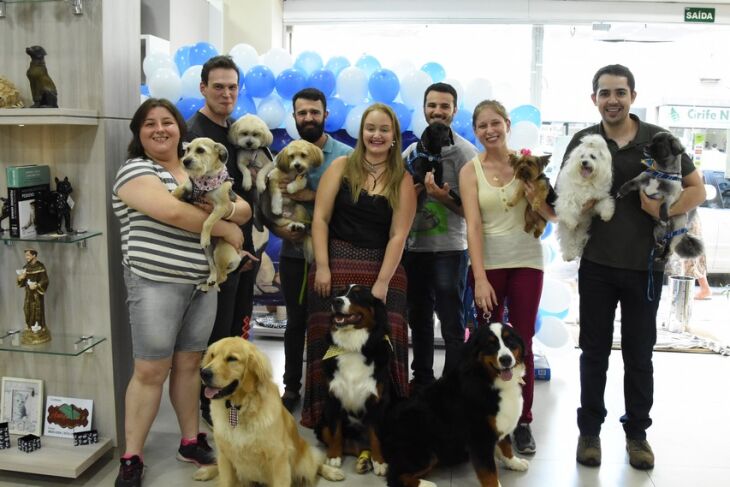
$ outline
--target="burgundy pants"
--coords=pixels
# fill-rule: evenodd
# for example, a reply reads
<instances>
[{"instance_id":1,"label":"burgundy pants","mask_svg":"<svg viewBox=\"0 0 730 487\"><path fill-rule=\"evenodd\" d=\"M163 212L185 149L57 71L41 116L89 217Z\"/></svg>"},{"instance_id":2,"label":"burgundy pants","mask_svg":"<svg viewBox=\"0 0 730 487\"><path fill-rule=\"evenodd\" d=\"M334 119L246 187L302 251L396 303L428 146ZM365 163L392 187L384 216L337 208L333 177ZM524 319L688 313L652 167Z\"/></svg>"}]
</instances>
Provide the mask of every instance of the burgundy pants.
<instances>
[{"instance_id":1,"label":"burgundy pants","mask_svg":"<svg viewBox=\"0 0 730 487\"><path fill-rule=\"evenodd\" d=\"M534 391L534 362L532 350L532 339L535 333L535 325L543 284L543 271L531 268L490 269L486 271L487 279L495 291L498 303L497 309L493 310L491 317L487 320L485 313L477 306L477 321L480 326L492 322L503 322L506 301L508 312L508 320L523 340L525 347L524 360L526 367L523 390L523 410L519 423L532 423L532 407ZM470 267L468 275L468 285L474 290L474 278Z\"/></svg>"}]
</instances>

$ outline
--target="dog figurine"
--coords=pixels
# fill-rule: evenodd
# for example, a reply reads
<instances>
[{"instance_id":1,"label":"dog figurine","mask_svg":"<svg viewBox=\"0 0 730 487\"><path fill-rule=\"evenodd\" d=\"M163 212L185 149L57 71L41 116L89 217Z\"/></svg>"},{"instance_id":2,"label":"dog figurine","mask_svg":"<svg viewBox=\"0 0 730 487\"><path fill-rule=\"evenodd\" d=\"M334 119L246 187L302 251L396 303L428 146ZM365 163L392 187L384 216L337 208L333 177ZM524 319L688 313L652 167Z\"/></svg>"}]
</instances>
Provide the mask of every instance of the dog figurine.
<instances>
[{"instance_id":1,"label":"dog figurine","mask_svg":"<svg viewBox=\"0 0 730 487\"><path fill-rule=\"evenodd\" d=\"M392 344L389 339L390 329L385 303L373 296L369 288L361 285L350 285L346 291L333 299L331 327L328 339L330 345L322 360L329 392L321 419L315 430L318 439L326 445L327 463L338 468L343 458L345 432L352 432L369 440L370 458L360 456L356 467L357 473L364 473L372 468L375 474L383 477L388 469L381 451L379 427L386 409L393 395L390 364L393 354Z\"/></svg>"},{"instance_id":2,"label":"dog figurine","mask_svg":"<svg viewBox=\"0 0 730 487\"><path fill-rule=\"evenodd\" d=\"M443 148L454 144L454 138L453 133L450 127L438 121L432 123L424 129L420 139L415 148L409 155L406 161L406 168L412 175L415 183L424 184L427 172L433 172L435 182L439 187L443 187L443 166L441 162L441 153ZM457 205L461 207L461 200L459 195L451 188L448 193ZM424 192L419 193L419 205L422 204L426 196Z\"/></svg>"},{"instance_id":3,"label":"dog figurine","mask_svg":"<svg viewBox=\"0 0 730 487\"><path fill-rule=\"evenodd\" d=\"M523 407L522 387L525 370L523 341L511 326L499 322L480 326L472 333L464 346L458 366L411 398L395 403L388 411L382 426L381 438L385 459L388 463L387 482L388 487L435 487L435 483L422 479L437 465L449 467L470 460L478 479L474 485L493 487L499 486L496 460L500 460L509 470L526 471L530 462L514 455L510 435L517 426Z\"/></svg>"},{"instance_id":4,"label":"dog figurine","mask_svg":"<svg viewBox=\"0 0 730 487\"><path fill-rule=\"evenodd\" d=\"M273 136L265 122L257 116L250 114L246 114L233 123L229 130L229 139L237 148L237 165L243 175L242 188L247 191L251 189L253 184L252 168L255 174L262 168L273 160L268 147L273 143Z\"/></svg>"},{"instance_id":5,"label":"dog figurine","mask_svg":"<svg viewBox=\"0 0 730 487\"><path fill-rule=\"evenodd\" d=\"M26 48L26 53L30 56L31 60L30 65L26 73L30 83L33 102L32 108L58 108L57 91L55 84L49 75L46 66L45 60L46 52L44 48L36 45Z\"/></svg>"},{"instance_id":6,"label":"dog figurine","mask_svg":"<svg viewBox=\"0 0 730 487\"><path fill-rule=\"evenodd\" d=\"M24 104L21 98L20 93L13 83L0 75L0 108L22 108Z\"/></svg>"},{"instance_id":7,"label":"dog figurine","mask_svg":"<svg viewBox=\"0 0 730 487\"><path fill-rule=\"evenodd\" d=\"M325 464L324 454L309 444L300 436L294 417L285 409L279 395L278 386L273 382L271 362L254 344L239 337L228 337L213 343L208 349L202 361L200 373L204 387L204 393L211 401L211 414L215 425L214 432L218 465L200 468L193 477L197 480L209 480L220 474L219 485L227 487L261 485L272 487L289 487L293 485L313 486L317 481L318 474L328 480L337 481L345 479L341 469Z\"/></svg>"},{"instance_id":8,"label":"dog figurine","mask_svg":"<svg viewBox=\"0 0 730 487\"><path fill-rule=\"evenodd\" d=\"M210 274L206 282L197 286L204 292L212 287L219 291L219 285L225 281L229 273L237 268L241 259L235 248L223 239L216 239L215 248L211 250L211 232L213 225L225 215L237 197L232 190L232 180L228 175L226 164L228 154L224 145L207 138L196 138L186 145L182 161L184 168L188 175L188 180L178 186L172 193L174 197L191 201L204 201L213 205L213 209L204 222L199 241L205 252L210 268Z\"/></svg>"},{"instance_id":9,"label":"dog figurine","mask_svg":"<svg viewBox=\"0 0 730 487\"><path fill-rule=\"evenodd\" d=\"M70 196L73 191L73 188L67 176L61 181L55 176L56 190L36 199L36 214L39 233L46 233L49 231L54 231L59 234L63 234L63 227L65 222L66 232L70 234L74 232L71 221L71 211L74 203Z\"/></svg>"},{"instance_id":10,"label":"dog figurine","mask_svg":"<svg viewBox=\"0 0 730 487\"><path fill-rule=\"evenodd\" d=\"M613 216L615 209L615 202L610 193L613 179L612 157L605 139L600 135L594 134L583 137L580 144L573 149L558 176L556 192L558 196L555 208L559 220L557 234L563 259L570 262L581 255L589 237L589 229L593 216L597 215L604 221L609 221ZM584 211L584 206L590 201L596 202L589 210Z\"/></svg>"},{"instance_id":11,"label":"dog figurine","mask_svg":"<svg viewBox=\"0 0 730 487\"><path fill-rule=\"evenodd\" d=\"M4 198L0 196L0 200L2 203L1 207L0 220L0 234L4 233L4 230L2 226L2 221L10 217L10 204L9 199Z\"/></svg>"},{"instance_id":12,"label":"dog figurine","mask_svg":"<svg viewBox=\"0 0 730 487\"><path fill-rule=\"evenodd\" d=\"M259 209L265 224L280 227L285 227L290 231L307 231L311 222L311 215L307 208L287 196L306 188L308 172L322 165L324 158L322 151L315 145L304 140L295 140L290 143L276 156L275 160L260 170L257 176L257 188L260 194ZM306 235L303 242L305 257L310 263L313 259L313 253L311 235ZM286 193L282 192L280 184L287 180Z\"/></svg>"},{"instance_id":13,"label":"dog figurine","mask_svg":"<svg viewBox=\"0 0 730 487\"><path fill-rule=\"evenodd\" d=\"M641 190L649 197L653 199L662 198L660 213L665 216L655 222L654 235L657 250L661 259L665 258L672 252L676 252L681 258L694 258L702 254L704 250L701 240L687 232L688 214L681 214L668 218L668 210L678 199L682 190L681 159L684 152L684 148L679 140L669 132L660 132L655 134L650 143L645 147L644 152L649 159L645 161L650 167L633 179L623 184L617 194L617 198L623 198L632 191Z\"/></svg>"},{"instance_id":14,"label":"dog figurine","mask_svg":"<svg viewBox=\"0 0 730 487\"><path fill-rule=\"evenodd\" d=\"M548 180L543 172L549 163L550 155L540 156L534 156L527 150L523 149L519 154L510 154L509 162L513 169L515 177L519 183L513 198L506 204L511 207L517 205L525 195L525 182L532 182L536 190L533 200L528 202L525 211L525 222L524 231L528 233L532 232L535 238L539 238L545 229L546 221L537 211L541 204L547 199L550 189Z\"/></svg>"}]
</instances>

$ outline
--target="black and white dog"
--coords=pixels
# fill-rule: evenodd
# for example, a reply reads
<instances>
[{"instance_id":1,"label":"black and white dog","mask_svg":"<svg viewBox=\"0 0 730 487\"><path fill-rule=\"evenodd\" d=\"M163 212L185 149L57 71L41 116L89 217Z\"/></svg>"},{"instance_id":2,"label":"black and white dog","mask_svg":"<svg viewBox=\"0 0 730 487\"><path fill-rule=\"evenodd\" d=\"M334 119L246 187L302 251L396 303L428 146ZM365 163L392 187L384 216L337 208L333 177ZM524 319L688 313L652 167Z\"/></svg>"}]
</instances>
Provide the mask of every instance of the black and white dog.
<instances>
[{"instance_id":1,"label":"black and white dog","mask_svg":"<svg viewBox=\"0 0 730 487\"><path fill-rule=\"evenodd\" d=\"M441 153L443 148L454 144L454 137L451 128L440 122L433 122L424 130L416 147L409 155L406 161L406 168L412 175L415 183L424 184L426 174L433 171L435 183L440 187L443 187L443 168L441 160ZM461 207L461 200L458 194L453 190L449 190L449 194L457 205ZM421 192L419 196L419 206L425 197L425 192Z\"/></svg>"},{"instance_id":2,"label":"black and white dog","mask_svg":"<svg viewBox=\"0 0 730 487\"><path fill-rule=\"evenodd\" d=\"M660 210L661 218L656 221L654 233L657 255L663 259L671 252L675 252L682 258L693 258L702 254L703 246L702 241L687 232L688 214L682 214L669 217L668 210L678 199L682 190L681 160L684 149L680 141L674 136L667 132L660 132L654 135L650 144L645 147L644 151L649 168L633 179L622 185L618 192L617 197L622 198L632 191L641 190L649 197L653 199L663 198Z\"/></svg>"}]
</instances>

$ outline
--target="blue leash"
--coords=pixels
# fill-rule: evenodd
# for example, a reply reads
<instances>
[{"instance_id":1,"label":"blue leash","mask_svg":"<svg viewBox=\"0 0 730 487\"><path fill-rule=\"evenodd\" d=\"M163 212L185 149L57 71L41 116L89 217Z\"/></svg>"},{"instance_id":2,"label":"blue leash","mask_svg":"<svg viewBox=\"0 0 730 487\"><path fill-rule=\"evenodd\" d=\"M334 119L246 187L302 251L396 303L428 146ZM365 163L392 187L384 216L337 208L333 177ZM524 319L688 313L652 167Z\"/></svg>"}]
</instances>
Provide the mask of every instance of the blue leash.
<instances>
[{"instance_id":1,"label":"blue leash","mask_svg":"<svg viewBox=\"0 0 730 487\"><path fill-rule=\"evenodd\" d=\"M648 269L648 277L647 298L651 303L654 299L654 278L653 274L654 270L654 257L657 246L654 246L649 254ZM660 245L664 244L675 237L689 232L687 226L673 231L666 233L662 239L657 243Z\"/></svg>"}]
</instances>

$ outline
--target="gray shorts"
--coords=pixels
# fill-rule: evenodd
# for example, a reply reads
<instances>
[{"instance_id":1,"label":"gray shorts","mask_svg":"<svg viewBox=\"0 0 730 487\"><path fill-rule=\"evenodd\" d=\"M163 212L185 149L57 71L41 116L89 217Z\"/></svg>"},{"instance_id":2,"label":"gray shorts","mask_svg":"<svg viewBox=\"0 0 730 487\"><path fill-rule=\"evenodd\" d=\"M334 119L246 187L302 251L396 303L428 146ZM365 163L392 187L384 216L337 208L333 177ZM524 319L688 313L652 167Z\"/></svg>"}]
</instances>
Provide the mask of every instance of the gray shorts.
<instances>
[{"instance_id":1,"label":"gray shorts","mask_svg":"<svg viewBox=\"0 0 730 487\"><path fill-rule=\"evenodd\" d=\"M124 271L134 358L156 360L171 357L174 352L196 352L205 350L213 327L217 309L217 292L213 291L205 293L198 290L194 284L185 284L161 282L151 280L138 276L125 267Z\"/></svg>"}]
</instances>

